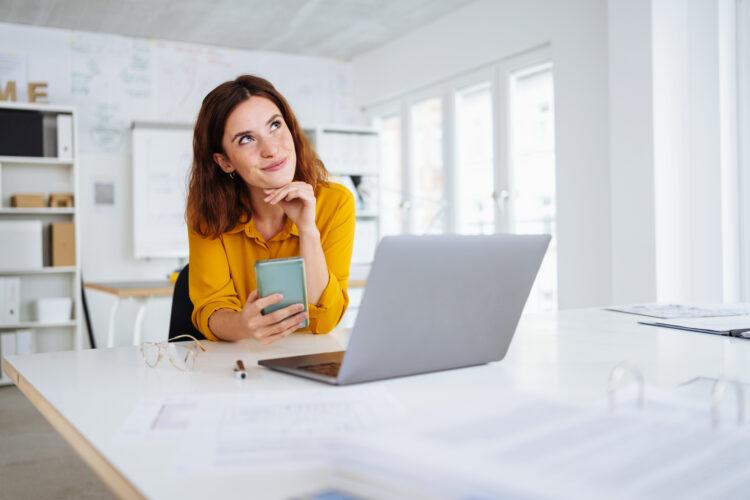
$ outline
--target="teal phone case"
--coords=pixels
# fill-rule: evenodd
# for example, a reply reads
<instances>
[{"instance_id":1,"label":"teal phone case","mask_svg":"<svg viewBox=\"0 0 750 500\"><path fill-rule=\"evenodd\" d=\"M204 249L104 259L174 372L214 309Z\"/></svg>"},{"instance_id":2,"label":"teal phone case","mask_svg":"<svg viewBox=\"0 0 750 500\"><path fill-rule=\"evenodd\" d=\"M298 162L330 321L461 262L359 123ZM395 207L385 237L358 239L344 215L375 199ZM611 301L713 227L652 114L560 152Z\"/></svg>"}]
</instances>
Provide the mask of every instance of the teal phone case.
<instances>
[{"instance_id":1,"label":"teal phone case","mask_svg":"<svg viewBox=\"0 0 750 500\"><path fill-rule=\"evenodd\" d=\"M284 258L256 261L255 268L257 287L259 297L264 297L280 292L283 296L282 301L267 307L261 311L265 315L293 304L302 303L305 307L304 311L308 311L304 262L301 257ZM300 329L308 326L309 322L306 318L300 325Z\"/></svg>"}]
</instances>

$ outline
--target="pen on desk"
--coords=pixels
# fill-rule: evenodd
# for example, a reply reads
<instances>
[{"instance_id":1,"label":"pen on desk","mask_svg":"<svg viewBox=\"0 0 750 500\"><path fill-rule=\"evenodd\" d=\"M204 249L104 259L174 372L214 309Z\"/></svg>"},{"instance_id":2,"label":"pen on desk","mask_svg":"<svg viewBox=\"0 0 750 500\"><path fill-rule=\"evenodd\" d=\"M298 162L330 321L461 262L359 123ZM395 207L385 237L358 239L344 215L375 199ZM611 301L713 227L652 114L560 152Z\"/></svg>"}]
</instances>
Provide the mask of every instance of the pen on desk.
<instances>
[{"instance_id":1,"label":"pen on desk","mask_svg":"<svg viewBox=\"0 0 750 500\"><path fill-rule=\"evenodd\" d=\"M236 365L234 368L234 374L235 378L240 379L246 379L247 377L247 373L244 366L243 362L241 360L237 360Z\"/></svg>"}]
</instances>

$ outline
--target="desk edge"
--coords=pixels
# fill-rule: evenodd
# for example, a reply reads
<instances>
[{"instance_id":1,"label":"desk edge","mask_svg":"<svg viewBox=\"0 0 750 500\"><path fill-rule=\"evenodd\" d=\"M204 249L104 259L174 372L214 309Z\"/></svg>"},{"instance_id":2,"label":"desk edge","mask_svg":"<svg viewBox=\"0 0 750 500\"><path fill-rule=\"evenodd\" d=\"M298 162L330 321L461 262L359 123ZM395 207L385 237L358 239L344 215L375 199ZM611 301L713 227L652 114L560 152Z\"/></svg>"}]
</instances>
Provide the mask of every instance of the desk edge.
<instances>
[{"instance_id":1,"label":"desk edge","mask_svg":"<svg viewBox=\"0 0 750 500\"><path fill-rule=\"evenodd\" d=\"M8 360L3 359L3 370L32 404L83 460L110 489L118 498L129 499L143 499L147 498L95 448L73 425L22 376Z\"/></svg>"},{"instance_id":2,"label":"desk edge","mask_svg":"<svg viewBox=\"0 0 750 500\"><path fill-rule=\"evenodd\" d=\"M127 297L146 298L154 296L172 296L174 289L174 284L151 288L140 288L120 289L107 286L101 284L85 282L83 286L87 289L95 290L121 297Z\"/></svg>"}]
</instances>

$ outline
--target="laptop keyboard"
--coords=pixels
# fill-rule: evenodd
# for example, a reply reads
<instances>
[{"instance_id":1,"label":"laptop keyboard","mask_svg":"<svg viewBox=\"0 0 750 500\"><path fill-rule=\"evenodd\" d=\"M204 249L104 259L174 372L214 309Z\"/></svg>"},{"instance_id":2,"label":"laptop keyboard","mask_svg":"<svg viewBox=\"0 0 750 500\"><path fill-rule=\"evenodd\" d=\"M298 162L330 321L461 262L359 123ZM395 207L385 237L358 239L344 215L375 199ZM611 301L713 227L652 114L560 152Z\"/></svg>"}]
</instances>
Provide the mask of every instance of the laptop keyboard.
<instances>
[{"instance_id":1,"label":"laptop keyboard","mask_svg":"<svg viewBox=\"0 0 750 500\"><path fill-rule=\"evenodd\" d=\"M305 370L324 375L333 377L337 377L340 367L340 362L329 362L327 363L323 363L311 365L299 366L299 369Z\"/></svg>"}]
</instances>

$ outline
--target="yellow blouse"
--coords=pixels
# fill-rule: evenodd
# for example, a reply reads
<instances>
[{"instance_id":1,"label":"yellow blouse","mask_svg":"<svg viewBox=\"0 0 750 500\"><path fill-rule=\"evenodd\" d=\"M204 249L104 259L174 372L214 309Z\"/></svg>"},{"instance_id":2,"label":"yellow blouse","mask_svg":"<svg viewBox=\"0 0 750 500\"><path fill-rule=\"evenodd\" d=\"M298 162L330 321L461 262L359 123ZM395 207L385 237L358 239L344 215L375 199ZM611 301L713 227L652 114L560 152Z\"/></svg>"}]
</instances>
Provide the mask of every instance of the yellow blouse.
<instances>
[{"instance_id":1,"label":"yellow blouse","mask_svg":"<svg viewBox=\"0 0 750 500\"><path fill-rule=\"evenodd\" d=\"M266 242L257 230L252 219L223 234L217 239L205 238L189 229L190 264L189 277L189 294L194 306L192 320L198 330L211 340L219 340L208 328L209 317L217 310L224 308L238 311L242 309L249 294L257 288L254 265L257 260L300 256L299 234L296 225L288 218L281 232ZM350 191L339 184L329 183L328 187L319 184L316 190L316 225L320 233L321 242L329 273L329 281L317 304L309 304L309 326L303 330L315 333L328 333L339 323L347 307L349 300L347 288L352 252L355 223L354 199Z\"/></svg>"}]
</instances>

